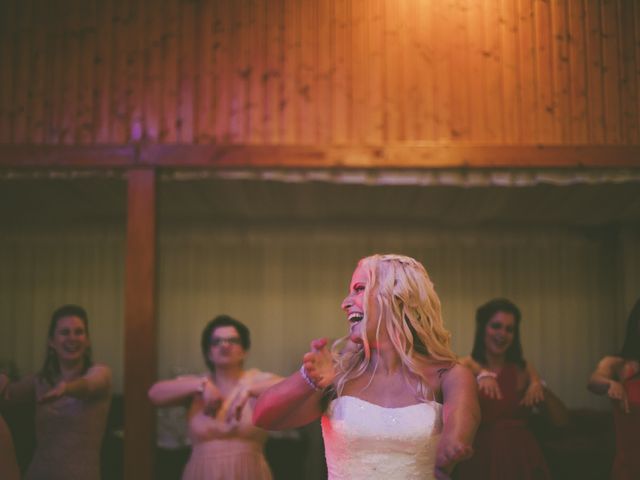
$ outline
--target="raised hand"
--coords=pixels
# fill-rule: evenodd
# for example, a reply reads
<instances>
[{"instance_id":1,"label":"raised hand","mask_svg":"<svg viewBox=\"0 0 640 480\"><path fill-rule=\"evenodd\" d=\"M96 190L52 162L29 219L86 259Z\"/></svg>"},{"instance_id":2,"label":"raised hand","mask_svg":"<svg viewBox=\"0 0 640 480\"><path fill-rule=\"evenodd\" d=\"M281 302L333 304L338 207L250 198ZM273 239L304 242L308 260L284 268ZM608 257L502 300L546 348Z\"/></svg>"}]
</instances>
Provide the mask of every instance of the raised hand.
<instances>
[{"instance_id":1,"label":"raised hand","mask_svg":"<svg viewBox=\"0 0 640 480\"><path fill-rule=\"evenodd\" d=\"M327 338L314 339L310 344L311 350L303 356L303 365L310 380L319 388L325 388L329 386L333 383L335 376L335 370L333 358L327 346Z\"/></svg>"}]
</instances>

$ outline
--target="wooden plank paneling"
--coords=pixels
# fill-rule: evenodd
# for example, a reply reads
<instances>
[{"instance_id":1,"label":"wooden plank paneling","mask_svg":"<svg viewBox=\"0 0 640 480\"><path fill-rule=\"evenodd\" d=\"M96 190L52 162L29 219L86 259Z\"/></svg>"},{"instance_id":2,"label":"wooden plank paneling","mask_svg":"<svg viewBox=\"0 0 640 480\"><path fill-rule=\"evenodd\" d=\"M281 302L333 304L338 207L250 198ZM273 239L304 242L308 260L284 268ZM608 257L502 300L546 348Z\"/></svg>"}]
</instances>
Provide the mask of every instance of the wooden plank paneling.
<instances>
[{"instance_id":1,"label":"wooden plank paneling","mask_svg":"<svg viewBox=\"0 0 640 480\"><path fill-rule=\"evenodd\" d=\"M520 114L518 121L520 127L521 137L518 143L526 143L539 139L538 112L540 107L538 95L537 72L537 49L534 8L534 0L518 0L518 52L521 87L519 96Z\"/></svg>"},{"instance_id":2,"label":"wooden plank paneling","mask_svg":"<svg viewBox=\"0 0 640 480\"><path fill-rule=\"evenodd\" d=\"M480 22L476 21L477 17L482 19L484 0L471 0L467 12L467 21L469 34L468 45L469 78L467 80L467 86L469 93L469 138L474 138L482 142L487 140L487 124L484 118L484 107L487 101L484 94L485 83L483 67L485 55L484 46L484 22ZM425 131L423 135L428 135L428 131Z\"/></svg>"},{"instance_id":3,"label":"wooden plank paneling","mask_svg":"<svg viewBox=\"0 0 640 480\"><path fill-rule=\"evenodd\" d=\"M638 84L635 79L640 67L637 62L637 56L640 50L636 44L635 35L635 10L640 9L638 2L621 1L619 5L619 15L620 29L618 27L620 51L620 76L621 120L622 124L621 141L625 143L640 143L640 128L638 124L640 120L640 113L638 107Z\"/></svg>"},{"instance_id":4,"label":"wooden plank paneling","mask_svg":"<svg viewBox=\"0 0 640 480\"><path fill-rule=\"evenodd\" d=\"M112 33L112 66L113 74L110 79L111 101L109 116L110 125L108 141L119 142L125 142L129 140L127 133L129 116L126 85L127 77L127 61L126 54L129 41L128 34L129 10L127 0L113 0ZM172 74L168 70L166 74Z\"/></svg>"},{"instance_id":5,"label":"wooden plank paneling","mask_svg":"<svg viewBox=\"0 0 640 480\"><path fill-rule=\"evenodd\" d=\"M176 132L176 138L178 142L187 143L193 142L194 136L194 113L195 103L198 99L195 89L197 84L196 79L199 74L196 69L196 60L201 50L198 34L197 21L197 9L200 2L180 2L179 6L178 79Z\"/></svg>"},{"instance_id":6,"label":"wooden plank paneling","mask_svg":"<svg viewBox=\"0 0 640 480\"><path fill-rule=\"evenodd\" d=\"M96 8L96 24L97 32L94 77L95 81L94 88L93 119L95 143L100 144L108 143L112 137L110 128L112 111L112 76L114 75L112 58L114 58L112 33L114 25L113 16L113 0L97 1Z\"/></svg>"},{"instance_id":7,"label":"wooden plank paneling","mask_svg":"<svg viewBox=\"0 0 640 480\"><path fill-rule=\"evenodd\" d=\"M176 129L178 121L177 113L178 105L178 91L179 87L178 72L179 72L178 61L179 21L179 0L164 0L163 16L164 22L162 48L163 70L162 77L163 81L162 98L157 100L162 104L162 115L160 119L160 140L169 143L177 141Z\"/></svg>"},{"instance_id":8,"label":"wooden plank paneling","mask_svg":"<svg viewBox=\"0 0 640 480\"><path fill-rule=\"evenodd\" d=\"M537 72L536 79L538 98L538 140L547 143L554 143L558 141L557 132L557 106L555 102L554 88L555 84L554 78L557 74L554 69L553 52L553 14L550 2L535 0L534 5L534 14L536 34L537 62Z\"/></svg>"},{"instance_id":9,"label":"wooden plank paneling","mask_svg":"<svg viewBox=\"0 0 640 480\"><path fill-rule=\"evenodd\" d=\"M294 93L294 104L297 108L295 120L296 143L307 144L315 144L316 125L317 121L316 110L318 100L317 95L317 50L316 46L317 38L317 2L296 2L295 15L297 20L295 25L297 36L295 55L296 71Z\"/></svg>"},{"instance_id":10,"label":"wooden plank paneling","mask_svg":"<svg viewBox=\"0 0 640 480\"><path fill-rule=\"evenodd\" d=\"M13 141L11 133L13 124L12 105L13 81L13 56L15 52L14 35L14 28L15 2L0 2L0 143L9 143Z\"/></svg>"},{"instance_id":11,"label":"wooden plank paneling","mask_svg":"<svg viewBox=\"0 0 640 480\"><path fill-rule=\"evenodd\" d=\"M126 90L127 117L126 126L126 135L129 140L135 142L142 140L145 131L144 108L146 95L144 70L145 66L144 55L147 24L145 20L146 16L146 5L144 0L129 0L127 19L128 41L126 47L126 63L127 67Z\"/></svg>"},{"instance_id":12,"label":"wooden plank paneling","mask_svg":"<svg viewBox=\"0 0 640 480\"><path fill-rule=\"evenodd\" d=\"M78 4L78 54L77 89L76 134L74 143L81 144L93 144L95 140L93 120L94 101L95 99L93 90L96 82L95 77L95 62L97 34L96 23L96 13L97 9L96 0L84 0Z\"/></svg>"},{"instance_id":13,"label":"wooden plank paneling","mask_svg":"<svg viewBox=\"0 0 640 480\"><path fill-rule=\"evenodd\" d=\"M556 130L555 139L562 143L571 143L571 120L572 116L570 100L570 92L574 85L572 85L569 58L569 41L570 41L567 0L557 0L554 5L552 20L552 62L554 74L553 79L553 102L555 106Z\"/></svg>"},{"instance_id":14,"label":"wooden plank paneling","mask_svg":"<svg viewBox=\"0 0 640 480\"><path fill-rule=\"evenodd\" d=\"M585 0L586 13L587 43L586 53L588 70L586 75L588 86L587 94L588 102L588 115L589 141L593 143L604 143L605 139L605 135L603 81L603 60L601 36L601 22L600 1Z\"/></svg>"},{"instance_id":15,"label":"wooden plank paneling","mask_svg":"<svg viewBox=\"0 0 640 480\"><path fill-rule=\"evenodd\" d=\"M450 24L450 2L434 2L433 14L434 16L434 39L435 53L434 70L433 74L434 78L434 139L437 141L445 141L450 139L451 114L451 81L450 76L451 70L450 66L452 53L451 48L451 35L447 28ZM388 138L387 141L392 141L392 138Z\"/></svg>"},{"instance_id":16,"label":"wooden plank paneling","mask_svg":"<svg viewBox=\"0 0 640 480\"><path fill-rule=\"evenodd\" d=\"M501 0L500 25L501 68L502 72L501 79L503 94L504 112L503 117L504 133L503 138L505 143L512 144L517 143L520 138L519 110L521 90L519 71L518 40L519 33L518 29L519 25L516 8L515 0Z\"/></svg>"},{"instance_id":17,"label":"wooden plank paneling","mask_svg":"<svg viewBox=\"0 0 640 480\"><path fill-rule=\"evenodd\" d=\"M405 76L401 64L396 63L404 52L402 42L404 27L394 22L395 16L387 14L388 10L398 9L403 2L390 3L378 0L371 0L362 4L366 7L363 12L361 20L364 45L363 44L365 60L363 68L364 77L359 77L361 83L355 84L353 88L363 96L361 115L364 130L362 139L366 143L378 143L389 137L402 138L402 123L397 114L403 110L402 99L393 95L385 95L384 92L390 88L392 92L398 88L402 88L399 83ZM392 103L389 98L396 98L398 103ZM394 132L392 127L397 127L398 131Z\"/></svg>"},{"instance_id":18,"label":"wooden plank paneling","mask_svg":"<svg viewBox=\"0 0 640 480\"><path fill-rule=\"evenodd\" d=\"M604 93L604 118L606 143L613 144L620 143L622 138L620 83L620 49L618 33L618 0L602 0L601 15L603 65L602 69Z\"/></svg>"},{"instance_id":19,"label":"wooden plank paneling","mask_svg":"<svg viewBox=\"0 0 640 480\"><path fill-rule=\"evenodd\" d=\"M504 133L504 126L503 109L504 103L501 79L501 53L499 31L500 10L498 0L488 0L483 3L481 23L483 27L484 39L482 49L482 55L483 63L482 67L483 77L483 94L485 101L483 106L484 120L486 126L486 141L499 143L503 141Z\"/></svg>"},{"instance_id":20,"label":"wooden plank paneling","mask_svg":"<svg viewBox=\"0 0 640 480\"><path fill-rule=\"evenodd\" d=\"M334 3L335 7L334 34L334 68L332 90L332 125L331 142L335 144L343 144L351 139L351 101L352 91L350 87L352 74L350 24L350 12L351 0L336 0Z\"/></svg>"},{"instance_id":21,"label":"wooden plank paneling","mask_svg":"<svg viewBox=\"0 0 640 480\"><path fill-rule=\"evenodd\" d=\"M264 44L266 40L264 0L253 0L244 5L243 11L245 18L246 32L241 35L247 39L245 63L247 67L244 82L246 97L243 112L245 119L245 143L255 144L263 142L262 138L264 134L264 125L261 119L263 115L263 104L261 100L264 96L262 77L266 69L265 65Z\"/></svg>"},{"instance_id":22,"label":"wooden plank paneling","mask_svg":"<svg viewBox=\"0 0 640 480\"><path fill-rule=\"evenodd\" d=\"M27 142L34 144L44 143L45 137L45 97L48 86L46 80L47 71L46 66L47 15L46 0L34 0L32 14L33 30L31 34L32 38L32 46L30 56L29 94L27 109ZM91 82L87 82L90 89L92 86Z\"/></svg>"},{"instance_id":23,"label":"wooden plank paneling","mask_svg":"<svg viewBox=\"0 0 640 480\"><path fill-rule=\"evenodd\" d=\"M569 119L571 143L588 143L588 139L587 80L588 69L586 55L586 12L584 1L568 1L569 32L570 36L569 40L570 90L570 108L571 114Z\"/></svg>"},{"instance_id":24,"label":"wooden plank paneling","mask_svg":"<svg viewBox=\"0 0 640 480\"><path fill-rule=\"evenodd\" d=\"M32 12L33 4L33 0L26 0L17 4L15 21L16 23L16 30L14 38L15 44L14 59L12 68L13 74L13 83L14 89L13 96L12 119L13 141L17 143L23 143L27 141L28 134L27 131L28 121L27 123L30 84L30 80L32 73L30 70L31 64L31 53L33 26L33 16Z\"/></svg>"},{"instance_id":25,"label":"wooden plank paneling","mask_svg":"<svg viewBox=\"0 0 640 480\"><path fill-rule=\"evenodd\" d=\"M452 2L450 10L451 32L450 57L451 101L451 124L449 130L450 138L454 141L463 141L468 140L470 131L469 122L469 57L469 37L466 10L470 7L464 2Z\"/></svg>"},{"instance_id":26,"label":"wooden plank paneling","mask_svg":"<svg viewBox=\"0 0 640 480\"><path fill-rule=\"evenodd\" d=\"M514 144L624 144L640 142L638 4L622 0L497 0L441 1L327 0L319 3L296 0L158 0L61 0L54 5L40 0L6 0L2 5L3 30L0 36L0 141L18 143L110 144L128 142L319 145L431 142Z\"/></svg>"},{"instance_id":27,"label":"wooden plank paneling","mask_svg":"<svg viewBox=\"0 0 640 480\"><path fill-rule=\"evenodd\" d=\"M162 103L157 100L162 97L162 54L163 30L162 1L154 0L144 0L145 13L145 19L143 51L144 71L144 87L142 107L144 122L143 139L154 142L159 140L160 136ZM210 110L202 108L202 113Z\"/></svg>"},{"instance_id":28,"label":"wooden plank paneling","mask_svg":"<svg viewBox=\"0 0 640 480\"><path fill-rule=\"evenodd\" d=\"M335 53L334 44L335 40L334 31L335 26L334 17L334 2L318 2L318 17L316 49L317 61L317 90L318 104L324 106L317 109L316 130L314 135L316 143L323 144L331 144L332 128L331 124L333 113L332 90L335 59Z\"/></svg>"}]
</instances>

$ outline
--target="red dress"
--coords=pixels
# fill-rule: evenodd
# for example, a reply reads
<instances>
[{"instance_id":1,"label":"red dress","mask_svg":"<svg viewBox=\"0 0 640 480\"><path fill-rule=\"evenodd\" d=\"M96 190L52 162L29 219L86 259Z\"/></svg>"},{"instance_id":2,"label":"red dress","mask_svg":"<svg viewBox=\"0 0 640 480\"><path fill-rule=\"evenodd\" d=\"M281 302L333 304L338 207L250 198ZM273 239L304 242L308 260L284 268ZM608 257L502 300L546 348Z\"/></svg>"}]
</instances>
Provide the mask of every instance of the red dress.
<instances>
[{"instance_id":1,"label":"red dress","mask_svg":"<svg viewBox=\"0 0 640 480\"><path fill-rule=\"evenodd\" d=\"M614 402L614 417L616 436L616 453L613 464L612 475L612 480L636 480L640 479L640 375L635 375L634 377L624 380L623 385L626 391L629 405L630 413L625 413L620 407L619 402Z\"/></svg>"},{"instance_id":2,"label":"red dress","mask_svg":"<svg viewBox=\"0 0 640 480\"><path fill-rule=\"evenodd\" d=\"M491 399L480 393L480 401L482 420L474 441L474 454L472 458L459 464L455 472L455 479L462 480L549 480L551 477L541 450L534 436L528 428L527 419L531 410L520 405L524 392L517 390L517 384L519 368L512 364L507 364L502 369L497 379L503 398L499 400Z\"/></svg>"}]
</instances>

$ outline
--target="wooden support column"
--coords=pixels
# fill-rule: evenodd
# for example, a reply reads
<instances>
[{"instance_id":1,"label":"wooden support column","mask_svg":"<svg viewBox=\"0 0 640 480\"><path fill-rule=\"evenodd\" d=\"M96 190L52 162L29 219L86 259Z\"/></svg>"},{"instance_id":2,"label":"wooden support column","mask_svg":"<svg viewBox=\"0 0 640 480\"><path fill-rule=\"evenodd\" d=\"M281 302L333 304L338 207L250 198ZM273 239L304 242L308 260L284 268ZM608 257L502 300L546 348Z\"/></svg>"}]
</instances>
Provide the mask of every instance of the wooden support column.
<instances>
[{"instance_id":1,"label":"wooden support column","mask_svg":"<svg viewBox=\"0 0 640 480\"><path fill-rule=\"evenodd\" d=\"M155 410L150 404L147 398L147 391L156 378L155 268L156 234L156 203L155 172L151 167L146 169L133 169L128 172L128 198L125 297L125 351L124 374L124 421L125 425L124 448L124 479L129 480L151 480L153 476L155 437Z\"/></svg>"}]
</instances>

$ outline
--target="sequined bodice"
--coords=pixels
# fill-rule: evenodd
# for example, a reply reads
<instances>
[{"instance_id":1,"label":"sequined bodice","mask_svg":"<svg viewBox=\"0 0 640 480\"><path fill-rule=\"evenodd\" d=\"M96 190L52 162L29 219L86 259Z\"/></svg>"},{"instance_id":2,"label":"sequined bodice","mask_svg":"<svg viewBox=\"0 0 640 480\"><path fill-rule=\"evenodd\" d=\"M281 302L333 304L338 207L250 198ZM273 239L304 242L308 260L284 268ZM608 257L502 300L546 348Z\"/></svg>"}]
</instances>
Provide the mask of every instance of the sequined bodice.
<instances>
[{"instance_id":1,"label":"sequined bodice","mask_svg":"<svg viewBox=\"0 0 640 480\"><path fill-rule=\"evenodd\" d=\"M441 405L435 402L422 403L398 408L387 408L350 396L341 396L331 402L326 414L322 417L322 426L329 477L329 480L386 479L394 478L411 479L434 479L433 475L437 444L442 428Z\"/></svg>"}]
</instances>

